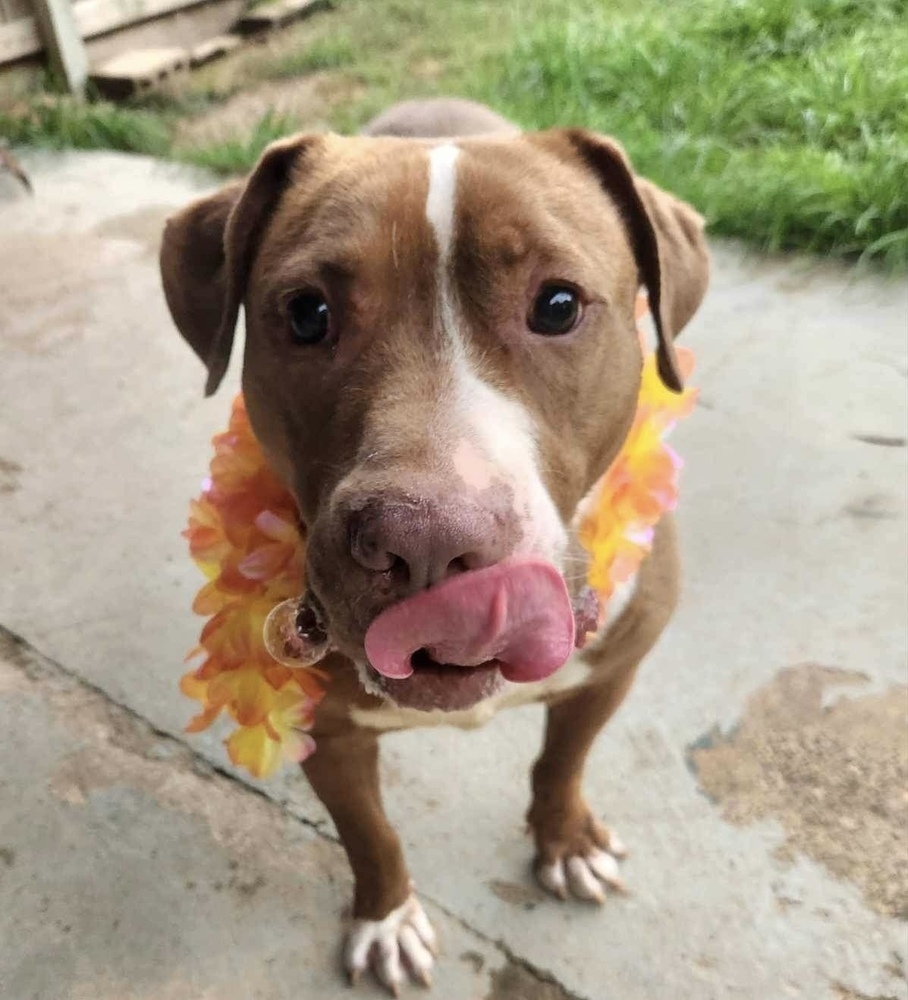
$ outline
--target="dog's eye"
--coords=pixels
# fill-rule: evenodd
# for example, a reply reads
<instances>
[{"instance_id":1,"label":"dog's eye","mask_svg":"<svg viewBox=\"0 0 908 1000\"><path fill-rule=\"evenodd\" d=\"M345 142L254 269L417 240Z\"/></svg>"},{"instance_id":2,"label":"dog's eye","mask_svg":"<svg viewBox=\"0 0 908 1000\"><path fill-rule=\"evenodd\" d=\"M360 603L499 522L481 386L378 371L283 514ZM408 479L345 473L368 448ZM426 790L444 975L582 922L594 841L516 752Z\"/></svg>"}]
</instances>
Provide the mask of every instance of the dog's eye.
<instances>
[{"instance_id":1,"label":"dog's eye","mask_svg":"<svg viewBox=\"0 0 908 1000\"><path fill-rule=\"evenodd\" d=\"M316 292L306 292L293 296L288 305L288 309L293 342L300 345L314 345L325 339L330 330L330 312L329 307L323 296Z\"/></svg>"},{"instance_id":2,"label":"dog's eye","mask_svg":"<svg viewBox=\"0 0 908 1000\"><path fill-rule=\"evenodd\" d=\"M575 327L580 317L581 309L580 299L576 291L564 285L550 284L543 286L534 301L527 320L529 329L535 333L550 336L567 334Z\"/></svg>"}]
</instances>

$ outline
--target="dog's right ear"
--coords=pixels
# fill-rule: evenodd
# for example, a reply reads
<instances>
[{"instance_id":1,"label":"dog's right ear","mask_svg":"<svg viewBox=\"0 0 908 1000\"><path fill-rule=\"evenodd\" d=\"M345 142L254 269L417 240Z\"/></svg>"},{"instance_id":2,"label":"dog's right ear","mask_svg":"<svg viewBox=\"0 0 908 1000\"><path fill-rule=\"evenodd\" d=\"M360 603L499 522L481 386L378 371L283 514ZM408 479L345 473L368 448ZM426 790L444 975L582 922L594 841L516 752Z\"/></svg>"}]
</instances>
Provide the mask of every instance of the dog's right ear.
<instances>
[{"instance_id":1,"label":"dog's right ear","mask_svg":"<svg viewBox=\"0 0 908 1000\"><path fill-rule=\"evenodd\" d=\"M228 367L239 309L245 296L247 281L263 230L294 174L322 140L317 136L299 136L270 145L246 182L232 183L211 196L198 200L166 221L160 252L160 267L165 296L173 319L181 334L208 368L205 396L215 393Z\"/></svg>"}]
</instances>

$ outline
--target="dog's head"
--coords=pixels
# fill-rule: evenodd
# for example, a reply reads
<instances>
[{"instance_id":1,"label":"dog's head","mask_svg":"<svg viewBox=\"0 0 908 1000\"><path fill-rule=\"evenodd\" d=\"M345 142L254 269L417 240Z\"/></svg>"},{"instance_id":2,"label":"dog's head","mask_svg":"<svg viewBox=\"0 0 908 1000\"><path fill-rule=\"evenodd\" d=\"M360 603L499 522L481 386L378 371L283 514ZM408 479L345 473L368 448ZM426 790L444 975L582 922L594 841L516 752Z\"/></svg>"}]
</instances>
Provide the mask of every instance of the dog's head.
<instances>
[{"instance_id":1,"label":"dog's head","mask_svg":"<svg viewBox=\"0 0 908 1000\"><path fill-rule=\"evenodd\" d=\"M252 425L270 463L297 499L307 539L307 582L339 649L361 666L363 678L400 703L443 708L463 707L489 693L509 670L500 649L521 646L514 663L561 655L538 646L562 634L585 573L571 530L579 504L618 452L634 415L642 361L633 315L637 293L645 285L658 335L659 371L668 386L681 388L672 339L690 319L705 291L708 266L701 219L693 210L633 174L622 149L607 138L576 129L434 143L423 140L304 135L270 146L249 179L195 203L169 221L160 254L165 291L176 325L208 368L207 393L217 389L228 364L239 308L245 307L246 331L243 388ZM515 680L533 671L510 665Z\"/></svg>"}]
</instances>

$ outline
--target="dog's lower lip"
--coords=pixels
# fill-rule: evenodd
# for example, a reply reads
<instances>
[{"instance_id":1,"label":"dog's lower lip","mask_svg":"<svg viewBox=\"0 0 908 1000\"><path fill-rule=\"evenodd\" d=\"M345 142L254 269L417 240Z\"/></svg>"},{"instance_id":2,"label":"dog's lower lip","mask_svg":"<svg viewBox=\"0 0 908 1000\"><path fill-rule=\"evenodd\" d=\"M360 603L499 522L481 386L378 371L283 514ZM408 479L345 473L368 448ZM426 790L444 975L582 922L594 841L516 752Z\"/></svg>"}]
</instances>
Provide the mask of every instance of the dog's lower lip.
<instances>
[{"instance_id":1,"label":"dog's lower lip","mask_svg":"<svg viewBox=\"0 0 908 1000\"><path fill-rule=\"evenodd\" d=\"M470 709L474 705L500 691L504 682L499 660L491 660L472 667L438 663L426 655L413 664L413 672L406 678L388 678L369 668L386 697L400 707L426 711L439 710L447 712Z\"/></svg>"},{"instance_id":2,"label":"dog's lower lip","mask_svg":"<svg viewBox=\"0 0 908 1000\"><path fill-rule=\"evenodd\" d=\"M442 663L436 661L420 650L412 658L413 673L408 678L393 679L393 684L406 684L422 675L461 677L468 674L472 671L485 671L493 669L500 669L502 665L498 659L488 660L476 665L466 666L458 664ZM390 680L384 677L369 664L369 670L373 675L386 681Z\"/></svg>"},{"instance_id":3,"label":"dog's lower lip","mask_svg":"<svg viewBox=\"0 0 908 1000\"><path fill-rule=\"evenodd\" d=\"M421 649L412 655L410 662L414 670L414 674L428 670L457 672L497 667L501 666L500 660L494 659L477 664L468 666L460 664L447 663L436 661L425 649Z\"/></svg>"}]
</instances>

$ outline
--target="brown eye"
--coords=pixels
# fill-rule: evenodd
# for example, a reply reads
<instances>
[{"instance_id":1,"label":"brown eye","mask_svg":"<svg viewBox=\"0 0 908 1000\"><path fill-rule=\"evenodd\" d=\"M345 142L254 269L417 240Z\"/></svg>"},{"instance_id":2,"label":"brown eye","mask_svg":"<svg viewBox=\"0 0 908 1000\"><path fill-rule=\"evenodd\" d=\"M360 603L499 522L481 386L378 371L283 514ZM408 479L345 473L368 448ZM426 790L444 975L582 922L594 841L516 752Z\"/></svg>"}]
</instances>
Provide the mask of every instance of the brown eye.
<instances>
[{"instance_id":1,"label":"brown eye","mask_svg":"<svg viewBox=\"0 0 908 1000\"><path fill-rule=\"evenodd\" d=\"M556 336L568 333L576 326L581 314L581 305L579 296L575 290L567 286L555 284L543 285L535 299L528 317L528 328L535 333L548 336Z\"/></svg>"},{"instance_id":2,"label":"brown eye","mask_svg":"<svg viewBox=\"0 0 908 1000\"><path fill-rule=\"evenodd\" d=\"M306 292L293 296L288 305L288 309L291 331L291 337L294 343L300 345L312 345L317 344L326 338L330 329L330 309L323 296L316 292Z\"/></svg>"}]
</instances>

